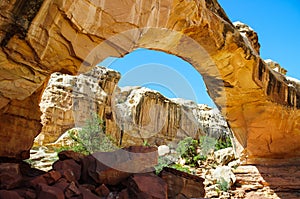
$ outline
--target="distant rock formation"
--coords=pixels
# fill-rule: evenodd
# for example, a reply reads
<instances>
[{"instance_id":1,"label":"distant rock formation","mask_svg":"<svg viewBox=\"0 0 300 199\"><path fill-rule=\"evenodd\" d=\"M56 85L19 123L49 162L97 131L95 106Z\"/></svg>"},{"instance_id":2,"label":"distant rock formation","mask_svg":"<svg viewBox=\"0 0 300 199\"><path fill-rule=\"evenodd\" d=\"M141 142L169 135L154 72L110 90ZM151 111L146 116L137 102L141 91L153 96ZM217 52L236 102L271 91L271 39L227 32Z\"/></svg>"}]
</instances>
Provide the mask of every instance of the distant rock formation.
<instances>
[{"instance_id":1,"label":"distant rock formation","mask_svg":"<svg viewBox=\"0 0 300 199\"><path fill-rule=\"evenodd\" d=\"M158 92L142 87L123 87L117 92L116 97L117 102L115 105L116 120L119 122L119 126L124 132L122 140L126 143L130 140L130 144L143 143L140 141L146 141L151 144L160 145L173 141L177 141L186 137L190 137L199 138L200 135L209 135L217 138L226 136L231 133L225 120L217 110L202 104L197 104L193 101L181 99L168 99Z\"/></svg>"},{"instance_id":2,"label":"distant rock formation","mask_svg":"<svg viewBox=\"0 0 300 199\"><path fill-rule=\"evenodd\" d=\"M39 142L50 143L56 141L58 137L67 130L74 127L76 122L77 125L84 125L86 119L90 117L90 112L94 111L96 115L97 113L101 118L105 118L106 116L111 114L111 98L115 89L116 85L120 78L120 74L118 72L104 68L96 67L96 68L87 73L82 74L75 76L59 73L57 72L52 74L43 93L40 105L42 113L42 124L43 126L41 132L36 140Z\"/></svg>"},{"instance_id":3,"label":"distant rock formation","mask_svg":"<svg viewBox=\"0 0 300 199\"><path fill-rule=\"evenodd\" d=\"M124 146L133 145L142 145L145 141L150 144L159 145L178 140L188 136L195 137L202 135L209 135L217 138L229 135L230 131L225 120L221 115L217 109L213 109L205 105L197 104L189 100L177 99L168 99L158 92L142 87L130 87L118 88L116 85L121 76L118 72L102 67L96 67L88 73L75 76L58 73L52 74L41 100L42 122L43 126L42 131L35 141L42 143L49 143L54 142L67 130L76 126L82 127L89 118L92 112L100 115L100 118L104 120L106 125L106 133L112 135L118 142Z\"/></svg>"}]
</instances>

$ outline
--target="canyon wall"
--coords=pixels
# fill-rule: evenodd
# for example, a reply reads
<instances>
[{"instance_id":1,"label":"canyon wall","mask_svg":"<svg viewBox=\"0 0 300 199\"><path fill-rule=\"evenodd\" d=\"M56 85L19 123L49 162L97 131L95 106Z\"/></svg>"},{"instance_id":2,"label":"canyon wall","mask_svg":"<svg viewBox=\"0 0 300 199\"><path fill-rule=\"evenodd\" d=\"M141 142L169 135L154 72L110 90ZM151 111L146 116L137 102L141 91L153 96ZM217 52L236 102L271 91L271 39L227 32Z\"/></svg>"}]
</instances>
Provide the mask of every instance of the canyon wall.
<instances>
[{"instance_id":1,"label":"canyon wall","mask_svg":"<svg viewBox=\"0 0 300 199\"><path fill-rule=\"evenodd\" d=\"M103 119L108 118L112 115L111 100L116 87L116 85L120 78L120 74L118 72L104 68L97 67L87 73L86 73L75 76L64 74L57 72L52 74L44 91L41 100L40 105L42 113L41 122L43 126L41 132L36 140L41 143L50 143L56 141L58 137L68 130L76 126L84 126L89 118L94 114L99 114L99 117Z\"/></svg>"},{"instance_id":2,"label":"canyon wall","mask_svg":"<svg viewBox=\"0 0 300 199\"><path fill-rule=\"evenodd\" d=\"M246 34L248 40L234 27L216 0L164 0L160 1L152 0L147 1L129 0L104 1L88 0L74 1L68 0L14 1L1 1L0 6L0 113L1 122L0 135L0 156L23 159L27 157L34 138L40 131L41 126L39 117L41 113L38 105L42 92L51 73L60 72L67 74L74 74L86 71L109 56L121 57L139 47L158 50L178 56L192 64L202 75L207 86L208 92L227 120L239 144L240 151L244 151L249 161L252 162L275 158L295 158L300 156L299 144L300 138L300 93L294 80L286 80L285 76L272 70L259 56L257 43L248 41L256 38Z\"/></svg>"},{"instance_id":3,"label":"canyon wall","mask_svg":"<svg viewBox=\"0 0 300 199\"><path fill-rule=\"evenodd\" d=\"M68 130L74 127L82 127L86 126L88 121L96 114L105 122L105 128L106 134L110 135L116 142L122 146L142 145L145 143L158 146L172 142L177 142L187 137L199 138L200 135L208 135L217 138L224 138L231 135L231 133L227 126L227 123L218 111L205 105L199 105L189 100L177 99L168 99L156 91L141 87L128 87L120 88L116 85L121 76L118 72L102 67L96 66L94 69L87 73L75 76L58 73L53 73L42 96L41 102L42 120L43 127L41 132L36 139L37 144L46 144L53 143L63 134Z\"/></svg>"}]
</instances>

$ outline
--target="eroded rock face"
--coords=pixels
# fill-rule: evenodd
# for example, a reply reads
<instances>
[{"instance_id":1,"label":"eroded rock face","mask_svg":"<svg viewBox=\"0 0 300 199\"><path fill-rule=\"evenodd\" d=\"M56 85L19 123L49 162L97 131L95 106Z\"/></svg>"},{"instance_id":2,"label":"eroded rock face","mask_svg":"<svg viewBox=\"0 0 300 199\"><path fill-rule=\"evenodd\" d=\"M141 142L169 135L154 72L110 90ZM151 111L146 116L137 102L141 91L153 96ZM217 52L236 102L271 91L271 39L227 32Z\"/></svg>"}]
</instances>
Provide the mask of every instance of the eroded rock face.
<instances>
[{"instance_id":1,"label":"eroded rock face","mask_svg":"<svg viewBox=\"0 0 300 199\"><path fill-rule=\"evenodd\" d=\"M270 59L266 59L268 60L264 60L267 65L272 69L275 71L284 75L286 75L287 71L286 69L280 66L280 64Z\"/></svg>"},{"instance_id":2,"label":"eroded rock face","mask_svg":"<svg viewBox=\"0 0 300 199\"><path fill-rule=\"evenodd\" d=\"M30 96L23 100L11 100L5 107L0 110L1 114L0 115L0 127L1 131L0 136L1 143L0 147L0 151L7 151L4 153L0 152L0 156L13 157L19 159L24 159L29 158L29 149L33 146L32 139L40 133L41 127L40 121L41 111L37 109L41 93L41 89Z\"/></svg>"},{"instance_id":3,"label":"eroded rock face","mask_svg":"<svg viewBox=\"0 0 300 199\"><path fill-rule=\"evenodd\" d=\"M199 138L200 135L206 135L218 138L227 136L231 134L226 122L217 109L213 109L205 105L195 103L189 100L177 99L168 99L158 92L142 87L129 87L119 88L115 85L120 78L120 74L115 71L102 67L95 67L91 72L77 76L68 75L57 73L52 74L41 100L42 122L43 126L41 134L37 137L36 141L40 144L54 143L65 131L75 127L84 127L92 114L99 114L101 119L105 122L106 126L105 130L107 134L112 135L116 142L122 146L141 145L147 142L148 144L155 145L167 144L173 141L177 142L185 137L190 137Z\"/></svg>"},{"instance_id":4,"label":"eroded rock face","mask_svg":"<svg viewBox=\"0 0 300 199\"><path fill-rule=\"evenodd\" d=\"M94 69L88 72L77 76L67 75L56 73L52 74L42 97L40 105L42 113L42 121L43 127L37 141L41 143L49 143L53 142L67 130L72 128L75 126L83 126L92 114L99 114L100 118L104 119L110 115L112 115L111 108L111 99L117 83L120 78L120 74L118 72L104 68L96 67Z\"/></svg>"},{"instance_id":5,"label":"eroded rock face","mask_svg":"<svg viewBox=\"0 0 300 199\"><path fill-rule=\"evenodd\" d=\"M252 47L256 52L256 53L260 54L260 44L258 40L258 36L256 32L249 26L248 25L238 21L239 22L234 22L233 24L240 32L243 37L247 38L250 43L250 44Z\"/></svg>"},{"instance_id":6,"label":"eroded rock face","mask_svg":"<svg viewBox=\"0 0 300 199\"><path fill-rule=\"evenodd\" d=\"M61 0L23 1L2 1L0 5L1 9L0 28L1 49L0 54L0 86L1 90L0 101L1 110L0 147L0 156L26 158L34 137L39 131L39 99L43 85L52 72L75 73L79 71L84 71L109 56L119 57L140 47L159 50L179 56L190 63L202 74L210 95L225 116L234 132L236 138L250 159L257 160L264 158L300 157L299 142L300 94L296 87L289 86L284 76L279 75L267 66L253 50L252 45L245 41L238 30L231 24L223 10L216 1L182 0L146 1L129 1L125 0L109 1L79 1ZM101 43L100 47L93 51Z\"/></svg>"},{"instance_id":7,"label":"eroded rock face","mask_svg":"<svg viewBox=\"0 0 300 199\"><path fill-rule=\"evenodd\" d=\"M198 176L179 171L175 169L169 168L164 168L162 172L158 175L166 182L168 186L168 190L169 198L195 198L204 197L205 193L204 187L203 185L204 179Z\"/></svg>"},{"instance_id":8,"label":"eroded rock face","mask_svg":"<svg viewBox=\"0 0 300 199\"><path fill-rule=\"evenodd\" d=\"M114 108L116 117L116 123L120 130L119 134L123 133L121 139L123 143L132 144L142 144L146 141L150 144L158 145L167 144L173 141L178 141L186 137L190 137L199 138L200 135L209 135L217 138L224 136L229 135L230 131L227 126L226 122L219 112L203 104L197 104L189 100L177 99L168 99L156 91L141 87L124 87L117 91L115 98L116 103Z\"/></svg>"},{"instance_id":9,"label":"eroded rock face","mask_svg":"<svg viewBox=\"0 0 300 199\"><path fill-rule=\"evenodd\" d=\"M295 198L300 198L300 193L296 190L298 190L300 186L299 179L298 181L299 175L298 166L294 165L289 165L283 166L274 164L274 165L259 166L250 165L240 166L233 170L233 171L236 176L236 185L235 190L238 194L234 197L239 199L238 195L240 195L240 198L264 198L268 199ZM293 164L297 164L295 161Z\"/></svg>"}]
</instances>

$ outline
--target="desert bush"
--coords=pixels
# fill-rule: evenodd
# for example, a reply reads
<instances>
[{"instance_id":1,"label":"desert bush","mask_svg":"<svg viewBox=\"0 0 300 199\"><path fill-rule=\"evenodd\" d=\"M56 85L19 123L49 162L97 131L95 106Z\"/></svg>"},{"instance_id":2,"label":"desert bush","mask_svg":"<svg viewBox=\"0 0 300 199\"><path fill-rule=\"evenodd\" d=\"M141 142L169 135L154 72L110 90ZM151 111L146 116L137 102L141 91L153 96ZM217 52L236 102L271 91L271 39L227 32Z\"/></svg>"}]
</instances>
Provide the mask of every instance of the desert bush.
<instances>
[{"instance_id":1,"label":"desert bush","mask_svg":"<svg viewBox=\"0 0 300 199\"><path fill-rule=\"evenodd\" d=\"M159 157L158 162L158 164L154 167L155 169L155 173L158 174L163 170L163 168L167 167L174 168L174 169L188 173L190 173L190 170L186 167L182 166L184 165L177 164L172 161L166 157Z\"/></svg>"},{"instance_id":2,"label":"desert bush","mask_svg":"<svg viewBox=\"0 0 300 199\"><path fill-rule=\"evenodd\" d=\"M177 147L176 151L180 154L181 158L185 159L186 164L192 166L192 167L197 166L199 166L198 163L199 160L205 160L206 158L206 156L197 152L198 149L200 149L200 144L199 140L196 140L190 137L188 137L178 143L178 147Z\"/></svg>"},{"instance_id":3,"label":"desert bush","mask_svg":"<svg viewBox=\"0 0 300 199\"><path fill-rule=\"evenodd\" d=\"M221 139L216 139L212 137L206 136L201 136L199 140L191 138L192 137L187 137L178 143L178 147L177 147L176 151L180 154L181 158L185 159L186 164L192 167L196 167L199 166L199 161L204 161L207 159L207 155L213 151L218 150L232 146L230 138L228 137L227 136L225 140Z\"/></svg>"},{"instance_id":4,"label":"desert bush","mask_svg":"<svg viewBox=\"0 0 300 199\"><path fill-rule=\"evenodd\" d=\"M221 178L220 181L217 182L217 184L218 184L221 191L226 191L224 192L228 191L229 187L228 189L229 186L227 181L223 178Z\"/></svg>"},{"instance_id":5,"label":"desert bush","mask_svg":"<svg viewBox=\"0 0 300 199\"><path fill-rule=\"evenodd\" d=\"M60 151L67 150L71 150L85 154L91 154L95 152L100 151L104 152L117 150L118 148L115 141L111 138L111 136L105 134L105 123L104 121L100 119L98 115L93 115L80 130L74 131L76 130L69 131L69 136L72 140L73 141L71 145L62 147L57 150L58 152Z\"/></svg>"}]
</instances>

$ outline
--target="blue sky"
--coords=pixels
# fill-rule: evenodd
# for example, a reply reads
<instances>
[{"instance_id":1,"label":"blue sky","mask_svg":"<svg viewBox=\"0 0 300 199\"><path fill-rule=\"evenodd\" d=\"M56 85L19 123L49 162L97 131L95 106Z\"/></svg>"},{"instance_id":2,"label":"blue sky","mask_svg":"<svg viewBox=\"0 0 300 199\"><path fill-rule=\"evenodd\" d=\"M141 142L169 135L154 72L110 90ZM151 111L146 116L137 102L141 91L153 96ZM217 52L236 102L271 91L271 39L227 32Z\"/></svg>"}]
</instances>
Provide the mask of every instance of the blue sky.
<instances>
[{"instance_id":1,"label":"blue sky","mask_svg":"<svg viewBox=\"0 0 300 199\"><path fill-rule=\"evenodd\" d=\"M118 71L123 75L119 82L119 86L142 86L157 90L166 96L172 98L183 98L192 100L201 103L210 104L208 105L214 106L214 104L207 94L206 89L201 76L190 64L180 58L163 52L144 49L138 49L122 58L109 58L103 61L100 65L106 66Z\"/></svg>"},{"instance_id":2,"label":"blue sky","mask_svg":"<svg viewBox=\"0 0 300 199\"><path fill-rule=\"evenodd\" d=\"M264 60L269 58L279 63L280 65L288 70L288 76L291 76L300 79L300 0L234 0L218 0L232 22L239 21L246 23L255 30L258 34L261 47L261 56Z\"/></svg>"},{"instance_id":3,"label":"blue sky","mask_svg":"<svg viewBox=\"0 0 300 199\"><path fill-rule=\"evenodd\" d=\"M300 38L300 0L240 0L236 1L230 0L219 0L219 2L231 20L232 22L239 21L246 23L255 30L258 34L261 47L261 57L264 59L272 59L288 70L288 75L295 78L300 79ZM121 72L122 78L119 83L119 86L144 86L159 91L167 97L176 97L190 99L197 102L215 106L209 97L207 93L200 74L188 63L175 56L160 52L143 49L139 49L119 59L108 58L100 64Z\"/></svg>"}]
</instances>

